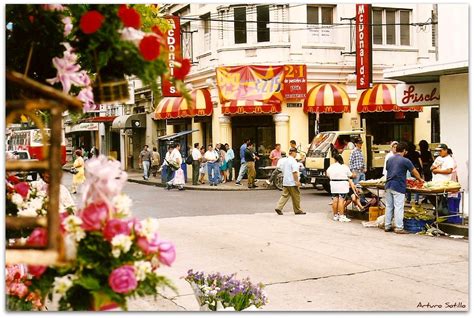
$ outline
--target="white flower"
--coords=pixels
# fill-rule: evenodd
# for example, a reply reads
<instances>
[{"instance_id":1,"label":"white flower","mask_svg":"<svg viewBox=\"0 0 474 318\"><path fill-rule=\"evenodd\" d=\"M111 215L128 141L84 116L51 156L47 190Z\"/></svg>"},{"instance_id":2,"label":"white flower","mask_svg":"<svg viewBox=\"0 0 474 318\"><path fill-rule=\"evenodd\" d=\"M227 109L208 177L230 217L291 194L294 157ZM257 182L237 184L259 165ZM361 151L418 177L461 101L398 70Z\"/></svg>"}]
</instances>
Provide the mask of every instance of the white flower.
<instances>
[{"instance_id":1,"label":"white flower","mask_svg":"<svg viewBox=\"0 0 474 318\"><path fill-rule=\"evenodd\" d=\"M120 195L115 196L112 201L116 210L116 215L123 218L131 216L131 212L130 209L132 205L132 201L130 197L128 195L124 194L120 194Z\"/></svg>"},{"instance_id":2,"label":"white flower","mask_svg":"<svg viewBox=\"0 0 474 318\"><path fill-rule=\"evenodd\" d=\"M53 285L54 285L54 292L55 292L61 295L64 295L73 284L73 280L77 279L77 276L76 276L72 274L68 274L68 275L61 277L55 277Z\"/></svg>"},{"instance_id":3,"label":"white flower","mask_svg":"<svg viewBox=\"0 0 474 318\"><path fill-rule=\"evenodd\" d=\"M66 231L67 232L73 237L76 242L78 242L84 238L86 234L85 233L85 232L81 226L83 222L82 219L74 215L70 215L64 219L62 223Z\"/></svg>"},{"instance_id":4,"label":"white flower","mask_svg":"<svg viewBox=\"0 0 474 318\"><path fill-rule=\"evenodd\" d=\"M23 203L24 203L23 198L20 194L16 193L14 193L11 198L11 200L17 207L21 207Z\"/></svg>"},{"instance_id":5,"label":"white flower","mask_svg":"<svg viewBox=\"0 0 474 318\"><path fill-rule=\"evenodd\" d=\"M43 198L39 197L37 197L29 201L29 206L36 211L41 211L43 206L44 201Z\"/></svg>"},{"instance_id":6,"label":"white flower","mask_svg":"<svg viewBox=\"0 0 474 318\"><path fill-rule=\"evenodd\" d=\"M121 40L133 42L138 48L140 42L143 38L145 35L145 33L132 27L127 27L119 31L120 34L121 32Z\"/></svg>"},{"instance_id":7,"label":"white flower","mask_svg":"<svg viewBox=\"0 0 474 318\"><path fill-rule=\"evenodd\" d=\"M18 211L17 215L20 217L35 217L38 215L36 209L32 208L29 204L27 207Z\"/></svg>"},{"instance_id":8,"label":"white flower","mask_svg":"<svg viewBox=\"0 0 474 318\"><path fill-rule=\"evenodd\" d=\"M151 273L152 271L152 266L150 262L146 261L136 261L134 264L135 270L135 274L138 281L142 281L146 279L146 274Z\"/></svg>"},{"instance_id":9,"label":"white flower","mask_svg":"<svg viewBox=\"0 0 474 318\"><path fill-rule=\"evenodd\" d=\"M130 250L132 244L132 240L130 236L124 234L120 234L113 237L111 242L112 246L112 253L115 258L117 258L120 256L121 252L126 253Z\"/></svg>"},{"instance_id":10,"label":"white flower","mask_svg":"<svg viewBox=\"0 0 474 318\"><path fill-rule=\"evenodd\" d=\"M141 221L140 220L141 227L139 235L144 236L149 240L152 240L154 236L158 231L159 226L159 222L158 219L154 218L147 218Z\"/></svg>"}]
</instances>

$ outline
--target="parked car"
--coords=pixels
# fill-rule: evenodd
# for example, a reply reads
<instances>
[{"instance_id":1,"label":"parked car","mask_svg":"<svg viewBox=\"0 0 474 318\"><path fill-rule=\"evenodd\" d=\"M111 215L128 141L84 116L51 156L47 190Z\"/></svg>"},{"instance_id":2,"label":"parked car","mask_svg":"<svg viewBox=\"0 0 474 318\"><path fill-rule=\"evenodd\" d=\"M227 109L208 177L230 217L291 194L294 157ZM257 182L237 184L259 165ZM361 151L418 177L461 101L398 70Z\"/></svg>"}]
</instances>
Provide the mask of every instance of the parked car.
<instances>
[{"instance_id":1,"label":"parked car","mask_svg":"<svg viewBox=\"0 0 474 318\"><path fill-rule=\"evenodd\" d=\"M32 159L30 156L29 152L25 150L15 150L13 151L7 151L7 153L11 154L16 159L14 160L29 161L38 161L38 159ZM32 181L36 181L38 176L38 172L36 171L31 171L25 172L27 171L20 171L22 172L18 172L15 174L25 179L29 178L30 177Z\"/></svg>"}]
</instances>

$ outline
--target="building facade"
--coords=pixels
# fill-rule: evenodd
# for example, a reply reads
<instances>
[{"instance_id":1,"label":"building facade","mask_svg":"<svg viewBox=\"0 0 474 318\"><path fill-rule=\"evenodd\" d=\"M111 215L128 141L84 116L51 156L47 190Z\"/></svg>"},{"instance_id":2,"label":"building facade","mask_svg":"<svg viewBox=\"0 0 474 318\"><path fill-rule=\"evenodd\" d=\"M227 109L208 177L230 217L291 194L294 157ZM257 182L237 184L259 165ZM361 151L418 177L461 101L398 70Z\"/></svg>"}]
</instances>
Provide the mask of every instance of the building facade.
<instances>
[{"instance_id":1,"label":"building facade","mask_svg":"<svg viewBox=\"0 0 474 318\"><path fill-rule=\"evenodd\" d=\"M436 50L432 35L433 4L376 4L372 5L373 73L374 87L367 91L357 90L355 80L354 30L355 4L228 4L224 5L191 3L164 5L161 12L181 17L183 56L192 59L193 66L186 80L190 89L199 96L210 96L188 104L177 98L169 97L159 101L153 119L158 122L164 122L168 134L184 130L197 129L187 140L187 144L229 143L236 151L245 138L250 137L263 157L269 153L275 143L280 143L283 149L288 149L290 140L294 138L304 151L317 131L366 129L376 144L386 145L392 140L404 140L417 143L421 139L438 142L432 132L432 118L436 119L437 107L407 109L398 107L395 100L395 86L399 81L384 78L384 70L400 66L436 60ZM294 87L282 80L291 77L290 72L301 70L295 77L297 91L304 87L304 95L282 93L282 87Z\"/></svg>"}]
</instances>

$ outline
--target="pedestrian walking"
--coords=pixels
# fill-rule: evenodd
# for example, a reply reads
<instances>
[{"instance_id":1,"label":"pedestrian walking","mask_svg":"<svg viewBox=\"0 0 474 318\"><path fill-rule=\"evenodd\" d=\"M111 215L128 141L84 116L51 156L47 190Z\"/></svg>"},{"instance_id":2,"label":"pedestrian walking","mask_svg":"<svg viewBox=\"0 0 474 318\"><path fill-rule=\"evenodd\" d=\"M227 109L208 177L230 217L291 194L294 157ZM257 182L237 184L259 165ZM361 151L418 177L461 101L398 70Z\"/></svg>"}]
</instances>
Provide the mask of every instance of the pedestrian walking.
<instances>
[{"instance_id":1,"label":"pedestrian walking","mask_svg":"<svg viewBox=\"0 0 474 318\"><path fill-rule=\"evenodd\" d=\"M293 147L289 149L289 156L285 158L280 159L279 166L282 171L283 175L283 188L281 196L274 211L279 215L283 215L282 210L291 196L293 206L293 210L296 215L302 215L306 213L301 210L300 203L300 195L299 168L298 164L296 160L297 149Z\"/></svg>"},{"instance_id":2,"label":"pedestrian walking","mask_svg":"<svg viewBox=\"0 0 474 318\"><path fill-rule=\"evenodd\" d=\"M161 167L159 171L160 173L162 170L162 183L166 186L167 183L173 178L174 174L174 170L173 170L169 167L169 163L171 160L171 153L173 149L173 145L169 145L164 159Z\"/></svg>"},{"instance_id":3,"label":"pedestrian walking","mask_svg":"<svg viewBox=\"0 0 474 318\"><path fill-rule=\"evenodd\" d=\"M200 153L201 155L199 173L200 173L199 182L202 184L206 183L204 181L205 174L207 170L207 164L206 160L204 156L206 152L205 146L202 146L200 149Z\"/></svg>"},{"instance_id":4,"label":"pedestrian walking","mask_svg":"<svg viewBox=\"0 0 474 318\"><path fill-rule=\"evenodd\" d=\"M199 149L199 143L195 143L191 153L192 157L192 182L193 186L198 184L199 174L200 165L200 161L202 157L201 155L201 151Z\"/></svg>"},{"instance_id":5,"label":"pedestrian walking","mask_svg":"<svg viewBox=\"0 0 474 318\"><path fill-rule=\"evenodd\" d=\"M241 181L246 173L247 173L247 163L245 159L245 151L247 148L248 143L250 142L250 138L247 138L241 146L239 151L241 166L240 164L239 174L236 180L236 185L241 185Z\"/></svg>"},{"instance_id":6,"label":"pedestrian walking","mask_svg":"<svg viewBox=\"0 0 474 318\"><path fill-rule=\"evenodd\" d=\"M227 142L225 145L226 152L226 156L225 158L227 162L227 166L228 170L227 169L228 177L227 181L232 181L233 177L233 166L235 155L233 150Z\"/></svg>"},{"instance_id":7,"label":"pedestrian walking","mask_svg":"<svg viewBox=\"0 0 474 318\"><path fill-rule=\"evenodd\" d=\"M406 184L407 172L410 172L418 180L423 182L424 181L410 160L404 157L406 152L407 144L401 141L397 146L395 155L388 159L387 164L387 180L385 185L386 199L385 228L385 232L392 231L392 219L394 219L395 225L394 233L401 234L405 234L409 233L404 228L403 222L404 216L404 206L406 190Z\"/></svg>"},{"instance_id":8,"label":"pedestrian walking","mask_svg":"<svg viewBox=\"0 0 474 318\"><path fill-rule=\"evenodd\" d=\"M208 177L210 186L217 186L219 175L219 170L217 160L218 162L219 157L218 152L214 149L213 148L212 144L208 144L208 151L206 152L204 157L205 157L207 164Z\"/></svg>"},{"instance_id":9,"label":"pedestrian walking","mask_svg":"<svg viewBox=\"0 0 474 318\"><path fill-rule=\"evenodd\" d=\"M161 160L160 155L158 152L156 147L153 147L152 151L151 162L151 173L155 178L157 175L157 173L160 166Z\"/></svg>"},{"instance_id":10,"label":"pedestrian walking","mask_svg":"<svg viewBox=\"0 0 474 318\"><path fill-rule=\"evenodd\" d=\"M362 138L357 138L355 141L356 148L353 150L350 156L349 163L349 167L351 171L353 174L353 180L354 184L358 185L360 181L365 180L366 167L364 159L361 148L362 148L363 142Z\"/></svg>"},{"instance_id":11,"label":"pedestrian walking","mask_svg":"<svg viewBox=\"0 0 474 318\"><path fill-rule=\"evenodd\" d=\"M77 192L78 187L84 183L86 179L85 174L85 166L84 168L85 163L83 158L82 156L82 152L79 148L75 153L76 158L73 164L73 167L78 171L73 176L71 192L72 194L76 194Z\"/></svg>"},{"instance_id":12,"label":"pedestrian walking","mask_svg":"<svg viewBox=\"0 0 474 318\"><path fill-rule=\"evenodd\" d=\"M327 169L326 174L330 179L330 183L331 193L333 201L332 202L333 220L341 222L350 222L351 220L345 216L346 199L350 199L349 194L350 186L355 188L350 178L352 177L352 173L347 165L345 165L342 156L339 154L335 154L334 158L335 162Z\"/></svg>"},{"instance_id":13,"label":"pedestrian walking","mask_svg":"<svg viewBox=\"0 0 474 318\"><path fill-rule=\"evenodd\" d=\"M258 160L259 158L254 152L254 144L251 142L249 142L247 147L244 153L245 160L247 164L248 184L248 188L256 188L257 186L255 183L256 173L255 164L255 160Z\"/></svg>"},{"instance_id":14,"label":"pedestrian walking","mask_svg":"<svg viewBox=\"0 0 474 318\"><path fill-rule=\"evenodd\" d=\"M152 154L148 149L148 145L144 145L143 149L140 153L140 157L139 167L144 169L143 170L143 178L144 180L148 180L149 178L151 162Z\"/></svg>"}]
</instances>

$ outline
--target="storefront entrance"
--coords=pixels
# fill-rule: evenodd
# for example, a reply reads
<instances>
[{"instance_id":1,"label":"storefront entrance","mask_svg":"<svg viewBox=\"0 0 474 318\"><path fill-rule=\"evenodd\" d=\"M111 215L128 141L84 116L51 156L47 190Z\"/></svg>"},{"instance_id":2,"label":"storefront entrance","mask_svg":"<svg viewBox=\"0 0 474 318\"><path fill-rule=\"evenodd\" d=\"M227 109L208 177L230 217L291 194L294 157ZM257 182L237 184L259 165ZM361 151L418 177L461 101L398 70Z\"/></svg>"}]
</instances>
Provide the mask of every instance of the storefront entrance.
<instances>
[{"instance_id":1,"label":"storefront entrance","mask_svg":"<svg viewBox=\"0 0 474 318\"><path fill-rule=\"evenodd\" d=\"M319 114L319 126L318 128L319 132L332 131L339 131L339 119L342 118L342 113L336 113L332 114ZM308 143L312 143L311 142L315 136L316 126L316 113L308 113L308 119L309 135L308 133L309 138Z\"/></svg>"},{"instance_id":2,"label":"storefront entrance","mask_svg":"<svg viewBox=\"0 0 474 318\"><path fill-rule=\"evenodd\" d=\"M388 144L394 140L408 142L414 142L414 119L418 117L418 112L381 112L379 113L366 113L362 114L362 118L366 120L367 134L374 136L374 144Z\"/></svg>"},{"instance_id":3,"label":"storefront entrance","mask_svg":"<svg viewBox=\"0 0 474 318\"><path fill-rule=\"evenodd\" d=\"M270 115L264 115L260 116L244 116L232 117L232 146L234 150L236 159L234 161L234 166L237 173L240 166L240 155L239 151L241 146L245 139L250 138L260 158L256 163L257 174L257 178L263 178L264 174L260 172L258 168L271 165L269 155L275 144L275 125L273 121L273 117ZM219 141L225 143L229 141Z\"/></svg>"}]
</instances>

